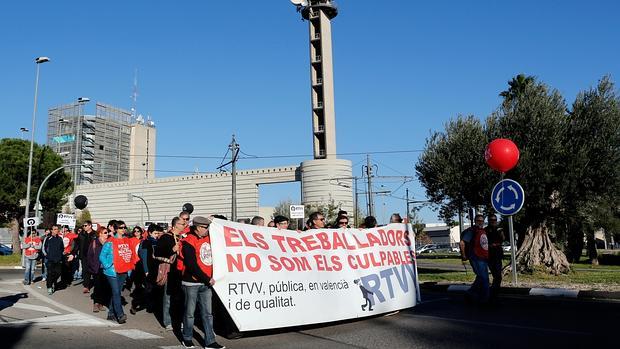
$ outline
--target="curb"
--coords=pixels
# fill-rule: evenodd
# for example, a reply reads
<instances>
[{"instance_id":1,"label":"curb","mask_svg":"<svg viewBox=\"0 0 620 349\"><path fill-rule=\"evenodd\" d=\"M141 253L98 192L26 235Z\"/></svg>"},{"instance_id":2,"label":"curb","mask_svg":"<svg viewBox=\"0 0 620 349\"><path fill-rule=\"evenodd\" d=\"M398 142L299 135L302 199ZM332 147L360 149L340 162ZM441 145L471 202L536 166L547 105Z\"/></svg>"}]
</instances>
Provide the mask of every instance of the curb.
<instances>
[{"instance_id":1,"label":"curb","mask_svg":"<svg viewBox=\"0 0 620 349\"><path fill-rule=\"evenodd\" d=\"M591 290L583 291L571 289L559 288L535 288L513 287L502 287L499 295L525 296L538 297L566 298L573 299L593 299L616 300L620 300L620 292L614 291L595 291ZM435 282L425 282L420 284L420 289L428 291L454 293L463 293L470 288L470 284L439 284Z\"/></svg>"}]
</instances>

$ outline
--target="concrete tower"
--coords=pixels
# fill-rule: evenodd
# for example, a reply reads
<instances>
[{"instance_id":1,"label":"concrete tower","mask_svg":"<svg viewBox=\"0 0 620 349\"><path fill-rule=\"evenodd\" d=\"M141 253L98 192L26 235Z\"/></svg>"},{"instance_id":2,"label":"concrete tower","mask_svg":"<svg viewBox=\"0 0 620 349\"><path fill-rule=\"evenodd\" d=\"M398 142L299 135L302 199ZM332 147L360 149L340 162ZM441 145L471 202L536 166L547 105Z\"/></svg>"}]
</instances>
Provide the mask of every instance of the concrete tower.
<instances>
[{"instance_id":1,"label":"concrete tower","mask_svg":"<svg viewBox=\"0 0 620 349\"><path fill-rule=\"evenodd\" d=\"M314 159L323 159L336 158L336 138L333 71L332 54L331 21L338 13L336 6L329 0L310 0L308 1L295 1L302 16L309 24L309 39L311 86L312 115L314 155Z\"/></svg>"},{"instance_id":2,"label":"concrete tower","mask_svg":"<svg viewBox=\"0 0 620 349\"><path fill-rule=\"evenodd\" d=\"M311 86L313 147L314 160L305 161L301 164L302 200L303 204L327 204L331 202L348 211L353 210L352 189L352 173L350 160L336 159L336 140L334 86L332 55L331 20L338 15L337 6L330 0L291 0L303 17L309 24L309 39Z\"/></svg>"}]
</instances>

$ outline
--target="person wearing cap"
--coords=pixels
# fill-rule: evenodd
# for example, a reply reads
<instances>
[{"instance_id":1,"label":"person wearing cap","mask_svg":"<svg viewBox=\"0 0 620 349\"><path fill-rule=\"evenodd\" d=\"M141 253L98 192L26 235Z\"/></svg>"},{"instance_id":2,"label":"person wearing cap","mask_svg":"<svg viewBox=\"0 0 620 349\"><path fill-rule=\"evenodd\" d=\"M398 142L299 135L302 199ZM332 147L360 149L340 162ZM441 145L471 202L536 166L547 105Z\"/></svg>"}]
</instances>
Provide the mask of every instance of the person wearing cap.
<instances>
[{"instance_id":1,"label":"person wearing cap","mask_svg":"<svg viewBox=\"0 0 620 349\"><path fill-rule=\"evenodd\" d=\"M182 287L185 298L182 335L182 343L184 347L189 348L195 347L192 341L193 335L194 317L196 305L198 303L204 335L205 348L225 348L216 342L215 334L213 328L212 301L212 287L215 283L213 272L211 243L209 233L210 219L197 215L193 220L193 228L183 241L179 258L182 262Z\"/></svg>"}]
</instances>

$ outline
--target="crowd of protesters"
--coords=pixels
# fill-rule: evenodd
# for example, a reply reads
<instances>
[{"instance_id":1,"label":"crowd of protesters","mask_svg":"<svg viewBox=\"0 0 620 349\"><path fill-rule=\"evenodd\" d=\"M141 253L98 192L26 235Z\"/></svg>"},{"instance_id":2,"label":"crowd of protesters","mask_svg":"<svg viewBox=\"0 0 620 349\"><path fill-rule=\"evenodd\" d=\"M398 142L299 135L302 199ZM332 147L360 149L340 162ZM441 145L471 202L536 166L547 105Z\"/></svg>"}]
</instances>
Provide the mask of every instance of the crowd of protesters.
<instances>
[{"instance_id":1,"label":"crowd of protesters","mask_svg":"<svg viewBox=\"0 0 620 349\"><path fill-rule=\"evenodd\" d=\"M212 286L216 283L212 276L212 259L209 230L212 218L227 219L220 215L207 217L195 216L190 225L190 214L184 211L172 219L171 225L167 228L154 224L149 225L146 230L139 226L130 229L123 220L110 220L106 226L93 224L89 219L72 232L67 226L54 225L40 238L34 230L23 239L21 246L24 252L26 269L23 283L28 285L33 282L37 261L42 260L42 280L46 282L47 291L50 296L80 279L84 294L89 294L92 301L92 312L97 313L107 310L107 319L121 324L126 323L128 318L124 311L122 292L127 289L130 293L129 312L134 315L141 311L155 314L164 328L181 334L183 347L194 347L192 343L195 311L197 307L203 328L205 348L223 348L216 340L213 328L212 301ZM303 229L338 228L350 228L350 222L346 211L339 211L333 224L327 224L325 217L321 212L312 212ZM267 225L279 229L289 229L289 218L277 214ZM372 228L377 226L376 218L370 216L365 218L359 228ZM265 219L259 216L245 222L265 227ZM390 223L399 223L403 220L395 213L390 219Z\"/></svg>"}]
</instances>

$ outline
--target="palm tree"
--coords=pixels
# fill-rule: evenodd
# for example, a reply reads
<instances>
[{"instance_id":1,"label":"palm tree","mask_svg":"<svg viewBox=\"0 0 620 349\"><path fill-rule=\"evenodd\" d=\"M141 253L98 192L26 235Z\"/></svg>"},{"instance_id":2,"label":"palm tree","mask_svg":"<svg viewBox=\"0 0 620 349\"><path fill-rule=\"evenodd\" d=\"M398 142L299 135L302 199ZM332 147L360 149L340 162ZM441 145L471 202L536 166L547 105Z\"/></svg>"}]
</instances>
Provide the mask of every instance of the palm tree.
<instances>
[{"instance_id":1,"label":"palm tree","mask_svg":"<svg viewBox=\"0 0 620 349\"><path fill-rule=\"evenodd\" d=\"M509 86L509 89L501 92L499 95L504 98L508 102L512 101L524 93L527 87L532 85L535 81L535 76L527 76L523 74L519 74L508 82Z\"/></svg>"}]
</instances>

